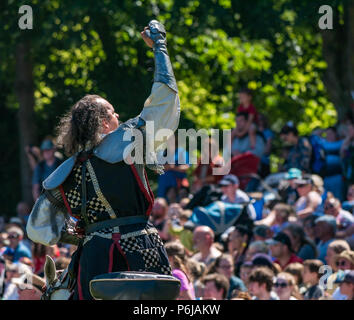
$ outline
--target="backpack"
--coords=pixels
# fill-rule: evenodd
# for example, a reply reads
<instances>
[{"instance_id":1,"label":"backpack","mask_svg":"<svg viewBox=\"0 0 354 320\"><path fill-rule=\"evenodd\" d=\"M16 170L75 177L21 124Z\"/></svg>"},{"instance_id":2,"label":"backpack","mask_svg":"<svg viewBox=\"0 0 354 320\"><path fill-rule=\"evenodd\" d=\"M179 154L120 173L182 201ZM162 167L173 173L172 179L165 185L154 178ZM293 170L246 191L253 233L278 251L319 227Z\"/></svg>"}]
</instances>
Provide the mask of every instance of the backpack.
<instances>
[{"instance_id":1,"label":"backpack","mask_svg":"<svg viewBox=\"0 0 354 320\"><path fill-rule=\"evenodd\" d=\"M208 226L215 232L215 236L218 237L230 227L235 225L240 224L250 227L252 229L253 225L253 221L249 217L247 211L247 206L244 204L233 204L227 203L220 201L216 201L205 207L196 207L191 215L190 220L195 226L203 225Z\"/></svg>"}]
</instances>

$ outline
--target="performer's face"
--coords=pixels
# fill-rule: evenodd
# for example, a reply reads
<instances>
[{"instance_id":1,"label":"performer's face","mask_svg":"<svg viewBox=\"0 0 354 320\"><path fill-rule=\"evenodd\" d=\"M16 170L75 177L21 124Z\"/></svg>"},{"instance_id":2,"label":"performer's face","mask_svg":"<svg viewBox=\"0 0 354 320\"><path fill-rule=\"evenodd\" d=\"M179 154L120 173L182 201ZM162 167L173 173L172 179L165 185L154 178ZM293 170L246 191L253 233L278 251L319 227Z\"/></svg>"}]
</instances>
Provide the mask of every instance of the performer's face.
<instances>
[{"instance_id":1,"label":"performer's face","mask_svg":"<svg viewBox=\"0 0 354 320\"><path fill-rule=\"evenodd\" d=\"M102 98L104 104L107 109L108 115L109 113L110 119L108 120L104 120L103 123L103 133L106 134L107 134L117 129L119 125L119 120L118 122L119 116L120 115L116 113L112 105L107 101L103 99Z\"/></svg>"}]
</instances>

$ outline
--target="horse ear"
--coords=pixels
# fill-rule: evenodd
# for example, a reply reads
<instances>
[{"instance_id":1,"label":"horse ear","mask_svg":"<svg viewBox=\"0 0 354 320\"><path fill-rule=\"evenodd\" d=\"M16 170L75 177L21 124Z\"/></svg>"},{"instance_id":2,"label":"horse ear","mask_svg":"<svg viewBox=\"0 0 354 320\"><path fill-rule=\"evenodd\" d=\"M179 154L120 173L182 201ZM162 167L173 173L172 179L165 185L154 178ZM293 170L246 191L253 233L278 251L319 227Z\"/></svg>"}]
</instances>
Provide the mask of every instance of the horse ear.
<instances>
[{"instance_id":1,"label":"horse ear","mask_svg":"<svg viewBox=\"0 0 354 320\"><path fill-rule=\"evenodd\" d=\"M51 285L57 278L56 271L55 263L53 259L48 255L46 255L46 260L44 268L44 272L47 285Z\"/></svg>"}]
</instances>

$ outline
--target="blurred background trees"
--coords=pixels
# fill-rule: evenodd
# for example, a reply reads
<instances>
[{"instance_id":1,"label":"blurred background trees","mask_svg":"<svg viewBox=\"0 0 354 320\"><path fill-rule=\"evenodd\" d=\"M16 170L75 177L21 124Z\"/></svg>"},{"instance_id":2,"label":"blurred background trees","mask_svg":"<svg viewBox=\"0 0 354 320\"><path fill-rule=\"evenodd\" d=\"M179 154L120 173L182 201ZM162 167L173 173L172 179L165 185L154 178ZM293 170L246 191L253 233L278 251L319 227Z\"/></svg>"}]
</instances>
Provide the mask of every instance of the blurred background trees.
<instances>
[{"instance_id":1,"label":"blurred background trees","mask_svg":"<svg viewBox=\"0 0 354 320\"><path fill-rule=\"evenodd\" d=\"M139 113L151 89L153 72L153 55L141 39L140 34L147 22L154 18L164 23L168 32L168 46L179 87L182 111L181 128L232 128L235 124L234 113L238 104L236 91L245 86L255 90L255 104L260 112L266 114L275 132L288 120L297 123L301 134L309 134L315 127L326 127L344 119L353 108L354 40L354 3L349 0L330 0L325 3L333 7L333 30L319 30L318 21L321 15L317 12L323 1L315 0L150 0L95 1L91 0L34 0L24 1L6 0L0 2L0 87L1 141L2 151L0 171L2 184L0 197L3 213L11 215L18 200L31 201L31 173L24 151L25 145L38 144L45 135L53 135L60 116L85 94L92 93L102 95L112 103L123 121ZM18 26L19 8L23 4L31 5L33 12L33 30L20 30Z\"/></svg>"}]
</instances>

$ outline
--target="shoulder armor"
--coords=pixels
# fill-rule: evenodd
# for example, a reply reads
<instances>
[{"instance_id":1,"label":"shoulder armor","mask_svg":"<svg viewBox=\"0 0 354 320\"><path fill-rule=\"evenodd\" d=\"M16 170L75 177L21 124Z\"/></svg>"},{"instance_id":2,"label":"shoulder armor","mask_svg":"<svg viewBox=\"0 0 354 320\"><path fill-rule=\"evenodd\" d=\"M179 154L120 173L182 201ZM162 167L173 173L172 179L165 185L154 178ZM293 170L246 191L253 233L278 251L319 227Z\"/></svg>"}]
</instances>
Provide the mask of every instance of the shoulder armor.
<instances>
[{"instance_id":1,"label":"shoulder armor","mask_svg":"<svg viewBox=\"0 0 354 320\"><path fill-rule=\"evenodd\" d=\"M131 134L130 130L139 128L145 125L145 121L138 116L129 120L119 126L118 129L111 133L106 136L99 145L95 148L93 152L95 156L109 163L116 163L122 161L133 149L134 145Z\"/></svg>"},{"instance_id":2,"label":"shoulder armor","mask_svg":"<svg viewBox=\"0 0 354 320\"><path fill-rule=\"evenodd\" d=\"M71 172L75 164L77 156L77 154L75 154L75 155L69 158L65 161L44 181L42 185L45 190L51 190L58 187L60 185L64 182Z\"/></svg>"}]
</instances>

